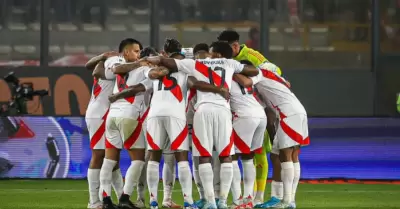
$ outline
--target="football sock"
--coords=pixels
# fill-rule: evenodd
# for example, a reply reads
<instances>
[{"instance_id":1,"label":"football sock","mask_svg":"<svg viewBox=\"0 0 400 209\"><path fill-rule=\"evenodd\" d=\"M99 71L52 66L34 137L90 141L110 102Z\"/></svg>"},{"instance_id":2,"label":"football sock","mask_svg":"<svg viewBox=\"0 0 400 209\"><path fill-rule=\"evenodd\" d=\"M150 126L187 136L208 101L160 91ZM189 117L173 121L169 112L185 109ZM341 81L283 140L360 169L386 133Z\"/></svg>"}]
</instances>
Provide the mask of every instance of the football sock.
<instances>
[{"instance_id":1,"label":"football sock","mask_svg":"<svg viewBox=\"0 0 400 209\"><path fill-rule=\"evenodd\" d=\"M262 151L263 152L259 154L255 154L255 158L256 176L256 184L254 188L255 188L255 199L261 201L263 201L264 197L264 193L268 174L268 164L265 147L263 147Z\"/></svg>"},{"instance_id":2,"label":"football sock","mask_svg":"<svg viewBox=\"0 0 400 209\"><path fill-rule=\"evenodd\" d=\"M135 188L137 187L141 172L145 163L144 161L138 160L134 160L133 162L132 160L130 167L129 167L125 176L125 184L123 189L123 193L127 195L131 196L134 189Z\"/></svg>"},{"instance_id":3,"label":"football sock","mask_svg":"<svg viewBox=\"0 0 400 209\"><path fill-rule=\"evenodd\" d=\"M199 164L199 175L204 188L205 195L205 199L210 203L216 204L215 203L215 196L213 186L213 179L214 179L213 175L213 171L210 163Z\"/></svg>"},{"instance_id":4,"label":"football sock","mask_svg":"<svg viewBox=\"0 0 400 209\"><path fill-rule=\"evenodd\" d=\"M237 205L241 204L240 201L242 195L241 192L241 175L239 166L237 160L233 160L235 161L232 161L233 171L233 178L231 188L232 195L232 199L234 204Z\"/></svg>"},{"instance_id":5,"label":"football sock","mask_svg":"<svg viewBox=\"0 0 400 209\"><path fill-rule=\"evenodd\" d=\"M246 198L252 199L253 195L254 184L256 175L256 170L254 164L253 159L249 159L251 160L242 160L243 171L243 175L244 189L243 196Z\"/></svg>"},{"instance_id":6,"label":"football sock","mask_svg":"<svg viewBox=\"0 0 400 209\"><path fill-rule=\"evenodd\" d=\"M184 201L190 204L193 204L192 189L192 181L190 169L188 161L180 161L182 162L178 162L178 175L180 184L181 184Z\"/></svg>"},{"instance_id":7,"label":"football sock","mask_svg":"<svg viewBox=\"0 0 400 209\"><path fill-rule=\"evenodd\" d=\"M220 189L220 183L221 185L220 176L220 170L221 166L219 158L219 155L217 151L213 151L212 161L212 165L214 177L213 183L214 189L215 198L219 199Z\"/></svg>"},{"instance_id":8,"label":"football sock","mask_svg":"<svg viewBox=\"0 0 400 209\"><path fill-rule=\"evenodd\" d=\"M100 201L99 197L100 179L100 169L91 169L89 168L88 170L87 177L89 189L89 195L90 199L89 200L90 204L94 204Z\"/></svg>"},{"instance_id":9,"label":"football sock","mask_svg":"<svg viewBox=\"0 0 400 209\"><path fill-rule=\"evenodd\" d=\"M150 195L150 202L154 201L158 202L157 200L158 194L157 196L158 191L159 175L159 162L153 161L149 161L147 167L147 182L148 188Z\"/></svg>"},{"instance_id":10,"label":"football sock","mask_svg":"<svg viewBox=\"0 0 400 209\"><path fill-rule=\"evenodd\" d=\"M220 201L224 201L226 202L229 192L230 188L232 184L233 174L233 168L232 163L222 163L221 166L220 176L221 182L220 193L219 197Z\"/></svg>"},{"instance_id":11,"label":"football sock","mask_svg":"<svg viewBox=\"0 0 400 209\"><path fill-rule=\"evenodd\" d=\"M100 182L102 190L102 196L105 197L109 197L111 196L112 184L111 186L112 180L112 171L115 166L117 163L117 161L112 160L104 158L102 166L100 173Z\"/></svg>"},{"instance_id":12,"label":"football sock","mask_svg":"<svg viewBox=\"0 0 400 209\"><path fill-rule=\"evenodd\" d=\"M137 196L137 200L144 200L145 198L145 192L147 184L146 174L147 172L147 168L148 160L147 160L144 165L140 175L139 182L137 189L138 193Z\"/></svg>"},{"instance_id":13,"label":"football sock","mask_svg":"<svg viewBox=\"0 0 400 209\"><path fill-rule=\"evenodd\" d=\"M113 171L112 176L112 186L118 198L122 196L124 184L122 174L120 169L116 169L118 170Z\"/></svg>"},{"instance_id":14,"label":"football sock","mask_svg":"<svg viewBox=\"0 0 400 209\"><path fill-rule=\"evenodd\" d=\"M293 162L294 170L294 177L292 189L292 201L295 201L295 197L296 193L300 178L300 174L301 172L300 163L298 162L294 163Z\"/></svg>"},{"instance_id":15,"label":"football sock","mask_svg":"<svg viewBox=\"0 0 400 209\"><path fill-rule=\"evenodd\" d=\"M278 182L273 180L271 184L271 197L275 197L281 200L283 199L283 182Z\"/></svg>"},{"instance_id":16,"label":"football sock","mask_svg":"<svg viewBox=\"0 0 400 209\"><path fill-rule=\"evenodd\" d=\"M200 158L192 156L192 165L194 181L195 181L197 189L199 193L199 197L200 199L204 199L205 198L204 194L204 190L199 174L199 169L198 171L199 163L199 159Z\"/></svg>"},{"instance_id":17,"label":"football sock","mask_svg":"<svg viewBox=\"0 0 400 209\"><path fill-rule=\"evenodd\" d=\"M175 158L174 154L165 154L163 155L164 159L164 164L162 172L163 184L164 191L163 196L163 201L171 200L172 196L172 194L173 186L175 182L176 174L175 169L176 171L175 164Z\"/></svg>"},{"instance_id":18,"label":"football sock","mask_svg":"<svg viewBox=\"0 0 400 209\"><path fill-rule=\"evenodd\" d=\"M283 184L283 202L286 203L290 203L291 201L292 194L292 190L294 178L294 169L293 162L284 162L280 164L282 168L281 173L281 177Z\"/></svg>"}]
</instances>

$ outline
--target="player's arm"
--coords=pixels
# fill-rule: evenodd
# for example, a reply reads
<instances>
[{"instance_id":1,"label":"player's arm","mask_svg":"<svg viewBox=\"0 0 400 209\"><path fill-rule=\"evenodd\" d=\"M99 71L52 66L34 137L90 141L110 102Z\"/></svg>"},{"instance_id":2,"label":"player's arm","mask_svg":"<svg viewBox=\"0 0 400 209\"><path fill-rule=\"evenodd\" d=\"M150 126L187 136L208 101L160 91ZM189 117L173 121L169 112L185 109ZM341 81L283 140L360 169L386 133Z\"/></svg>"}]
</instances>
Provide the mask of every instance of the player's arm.
<instances>
[{"instance_id":1,"label":"player's arm","mask_svg":"<svg viewBox=\"0 0 400 209\"><path fill-rule=\"evenodd\" d=\"M251 65L244 65L243 70L239 73L246 76L257 76L259 74L259 70L255 67Z\"/></svg>"},{"instance_id":2,"label":"player's arm","mask_svg":"<svg viewBox=\"0 0 400 209\"><path fill-rule=\"evenodd\" d=\"M104 61L99 61L96 65L92 73L92 76L98 79L100 78L102 79L106 79L105 72L105 70Z\"/></svg>"},{"instance_id":3,"label":"player's arm","mask_svg":"<svg viewBox=\"0 0 400 209\"><path fill-rule=\"evenodd\" d=\"M221 87L218 87L214 85L212 85L206 82L200 81L198 81L195 77L191 76L189 76L188 79L188 85L189 89L193 89L191 88L204 92L209 92L218 94L228 100L229 98L229 90L225 88Z\"/></svg>"},{"instance_id":4,"label":"player's arm","mask_svg":"<svg viewBox=\"0 0 400 209\"><path fill-rule=\"evenodd\" d=\"M266 128L270 137L270 139L274 139L274 137L276 133L275 120L276 122L277 118L274 110L268 107L267 106L265 110L267 117L267 128Z\"/></svg>"},{"instance_id":5,"label":"player's arm","mask_svg":"<svg viewBox=\"0 0 400 209\"><path fill-rule=\"evenodd\" d=\"M241 74L234 74L233 76L233 80L240 84L242 86L247 88L248 87L252 87L253 85L253 81L249 78L248 77Z\"/></svg>"},{"instance_id":6,"label":"player's arm","mask_svg":"<svg viewBox=\"0 0 400 209\"><path fill-rule=\"evenodd\" d=\"M145 62L147 62L153 65L157 65L166 67L169 71L170 73L177 72L178 70L183 72L187 74L192 74L193 70L194 70L196 61L194 60L188 59L178 60L171 58L167 58L159 56L156 56L152 57L148 57L141 59Z\"/></svg>"},{"instance_id":7,"label":"player's arm","mask_svg":"<svg viewBox=\"0 0 400 209\"><path fill-rule=\"evenodd\" d=\"M147 76L145 77L148 77L150 79L159 79L165 76L169 73L169 71L166 67L162 66L154 68L149 71Z\"/></svg>"},{"instance_id":8,"label":"player's arm","mask_svg":"<svg viewBox=\"0 0 400 209\"><path fill-rule=\"evenodd\" d=\"M120 99L126 98L134 96L139 93L141 92L145 92L146 91L146 87L141 83L138 84L133 86L130 86L122 91L115 94L113 94L109 96L109 101L112 103Z\"/></svg>"},{"instance_id":9,"label":"player's arm","mask_svg":"<svg viewBox=\"0 0 400 209\"><path fill-rule=\"evenodd\" d=\"M112 51L110 52L106 52L97 56L96 56L92 58L85 64L85 68L89 70L94 70L97 65L100 61L104 61L103 62L110 57L115 56L116 56L120 53Z\"/></svg>"},{"instance_id":10,"label":"player's arm","mask_svg":"<svg viewBox=\"0 0 400 209\"><path fill-rule=\"evenodd\" d=\"M115 66L111 69L114 74L125 74L130 72L131 71L143 66L148 66L147 62L142 61L144 60L140 60L138 61L129 63L119 64L113 65Z\"/></svg>"}]
</instances>

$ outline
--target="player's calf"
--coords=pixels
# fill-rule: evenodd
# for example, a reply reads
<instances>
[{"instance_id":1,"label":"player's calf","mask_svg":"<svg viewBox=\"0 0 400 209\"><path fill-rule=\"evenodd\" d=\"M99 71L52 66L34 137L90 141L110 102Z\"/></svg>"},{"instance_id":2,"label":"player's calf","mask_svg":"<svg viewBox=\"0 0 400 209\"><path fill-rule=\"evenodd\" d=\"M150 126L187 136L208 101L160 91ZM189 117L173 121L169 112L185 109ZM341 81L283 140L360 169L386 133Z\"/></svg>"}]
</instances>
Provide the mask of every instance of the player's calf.
<instances>
[{"instance_id":1,"label":"player's calf","mask_svg":"<svg viewBox=\"0 0 400 209\"><path fill-rule=\"evenodd\" d=\"M292 157L294 149L293 147L291 147L287 148L281 149L279 155L281 163L281 171L283 186L283 202L284 204L288 204L292 202L292 192L294 177L294 168L293 161Z\"/></svg>"}]
</instances>

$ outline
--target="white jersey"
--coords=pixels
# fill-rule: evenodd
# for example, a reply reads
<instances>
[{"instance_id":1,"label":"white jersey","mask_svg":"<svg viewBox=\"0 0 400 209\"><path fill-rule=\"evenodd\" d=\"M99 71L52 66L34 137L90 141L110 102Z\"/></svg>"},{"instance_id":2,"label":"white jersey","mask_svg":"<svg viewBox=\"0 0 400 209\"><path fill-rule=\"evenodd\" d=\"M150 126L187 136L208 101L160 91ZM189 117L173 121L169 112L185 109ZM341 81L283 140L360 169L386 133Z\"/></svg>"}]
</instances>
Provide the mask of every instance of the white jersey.
<instances>
[{"instance_id":1,"label":"white jersey","mask_svg":"<svg viewBox=\"0 0 400 209\"><path fill-rule=\"evenodd\" d=\"M186 103L187 81L188 75L182 72L177 72L164 76L161 80L155 79L150 83L146 81L141 83L148 89L153 88L153 94L152 101L150 105L150 110L148 116L148 118L163 116L175 117L186 121L186 115L185 111L186 107ZM148 74L150 70L149 70L144 74L148 79Z\"/></svg>"},{"instance_id":2,"label":"white jersey","mask_svg":"<svg viewBox=\"0 0 400 209\"><path fill-rule=\"evenodd\" d=\"M110 109L109 116L112 117L130 118L137 119L139 118L140 114L143 110L144 100L144 94L136 95L136 96L120 99L111 104ZM114 87L113 94L118 93L122 91L130 86L138 85L141 81L146 80L144 72L150 67L144 66L131 71L124 76L120 75L116 75L116 81Z\"/></svg>"},{"instance_id":3,"label":"white jersey","mask_svg":"<svg viewBox=\"0 0 400 209\"><path fill-rule=\"evenodd\" d=\"M108 59L105 64L105 74L106 80L100 79L94 79L91 98L86 111L86 118L104 118L104 117L108 111L110 106L110 101L109 103L108 97L112 94L115 81L115 76L111 70L112 67L116 64L125 62L124 58L119 56L115 56Z\"/></svg>"},{"instance_id":4,"label":"white jersey","mask_svg":"<svg viewBox=\"0 0 400 209\"><path fill-rule=\"evenodd\" d=\"M179 60L175 60L179 71L181 71L193 76L199 81L203 81L210 84L231 89L232 77L234 73L239 73L244 69L244 65L235 60L229 59L221 58L219 59L205 59L193 60L189 59ZM220 106L230 109L230 106L227 100L218 94L206 92L197 91L197 102L195 108L196 110L201 104L209 103Z\"/></svg>"},{"instance_id":5,"label":"white jersey","mask_svg":"<svg viewBox=\"0 0 400 209\"><path fill-rule=\"evenodd\" d=\"M85 117L87 118L91 118L106 119L103 117L105 117L109 109L110 105L108 98L112 93L114 84L114 80L108 80L98 79L94 78L93 86L91 96L91 98L87 108Z\"/></svg>"},{"instance_id":6,"label":"white jersey","mask_svg":"<svg viewBox=\"0 0 400 209\"><path fill-rule=\"evenodd\" d=\"M290 89L285 79L280 76L276 73L267 70L261 69L259 74L256 76L251 78L259 93L263 100L266 101L267 105L278 110L281 115L287 116L299 114L306 114L306 110L301 103Z\"/></svg>"},{"instance_id":7,"label":"white jersey","mask_svg":"<svg viewBox=\"0 0 400 209\"><path fill-rule=\"evenodd\" d=\"M231 109L235 116L242 117L266 118L266 116L263 108L260 104L256 99L253 93L254 93L253 89L252 87L246 88L241 86L241 85L234 81L232 81L232 86L230 92L231 95L230 100Z\"/></svg>"}]
</instances>

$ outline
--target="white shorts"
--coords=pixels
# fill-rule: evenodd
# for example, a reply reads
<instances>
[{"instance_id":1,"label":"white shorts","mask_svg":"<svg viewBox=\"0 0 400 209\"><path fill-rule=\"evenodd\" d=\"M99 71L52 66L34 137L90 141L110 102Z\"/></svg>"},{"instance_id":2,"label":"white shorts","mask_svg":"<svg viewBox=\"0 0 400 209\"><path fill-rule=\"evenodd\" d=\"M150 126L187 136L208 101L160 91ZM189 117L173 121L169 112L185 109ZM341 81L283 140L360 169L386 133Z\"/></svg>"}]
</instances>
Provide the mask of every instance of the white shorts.
<instances>
[{"instance_id":1,"label":"white shorts","mask_svg":"<svg viewBox=\"0 0 400 209\"><path fill-rule=\"evenodd\" d=\"M218 152L219 156L226 157L234 154L233 140L232 133L232 114L228 109L211 104L204 104L199 107L196 111L194 116L193 125L192 137L193 143L192 147L194 156L208 157L212 157L213 147Z\"/></svg>"},{"instance_id":2,"label":"white shorts","mask_svg":"<svg viewBox=\"0 0 400 209\"><path fill-rule=\"evenodd\" d=\"M170 117L164 116L166 117L152 117L147 120L147 131L146 135L148 147L149 150L157 150L168 149L168 145L170 142L170 148L172 151L181 150L185 150L185 151L189 150L189 144L187 136L188 134L188 130L186 120L178 119L179 118Z\"/></svg>"},{"instance_id":3,"label":"white shorts","mask_svg":"<svg viewBox=\"0 0 400 209\"><path fill-rule=\"evenodd\" d=\"M271 152L275 154L279 154L279 150L291 147L300 145L301 146L307 146L310 142L308 132L308 124L307 115L302 114L299 114L281 118L276 133L273 143L272 150Z\"/></svg>"},{"instance_id":4,"label":"white shorts","mask_svg":"<svg viewBox=\"0 0 400 209\"><path fill-rule=\"evenodd\" d=\"M238 117L233 119L233 132L232 134L234 138L235 149L235 153L249 154L257 149L261 148L263 144L265 129L266 131L267 119L265 118L249 118L251 117L243 118Z\"/></svg>"},{"instance_id":5,"label":"white shorts","mask_svg":"<svg viewBox=\"0 0 400 209\"><path fill-rule=\"evenodd\" d=\"M96 150L98 149L103 150L105 149L105 126L106 120L104 120L100 118L85 118L86 124L88 129L90 140L90 148Z\"/></svg>"},{"instance_id":6,"label":"white shorts","mask_svg":"<svg viewBox=\"0 0 400 209\"><path fill-rule=\"evenodd\" d=\"M142 127L142 123L135 119L130 118L126 118L108 117L106 121L106 148L113 148L122 149L123 147L126 149L145 149L145 140L143 136L141 136Z\"/></svg>"}]
</instances>

